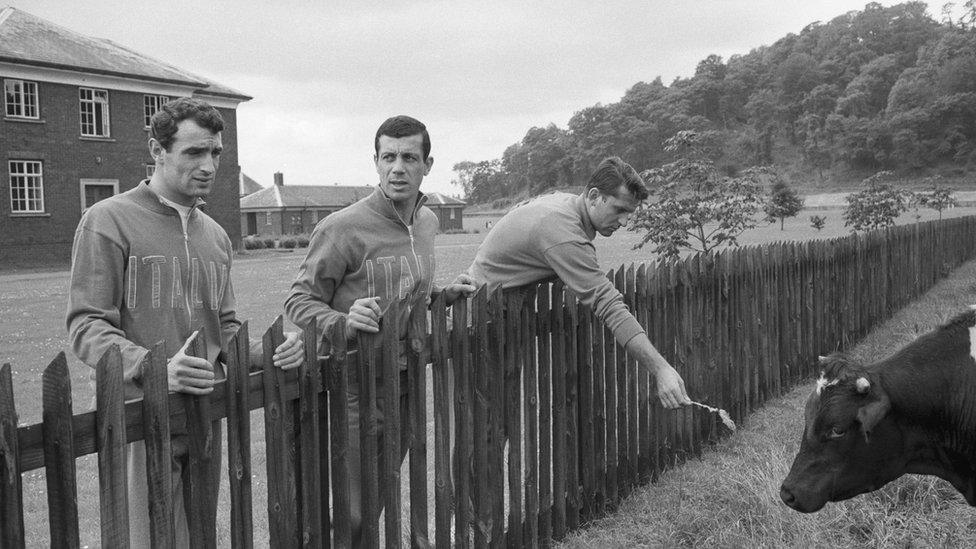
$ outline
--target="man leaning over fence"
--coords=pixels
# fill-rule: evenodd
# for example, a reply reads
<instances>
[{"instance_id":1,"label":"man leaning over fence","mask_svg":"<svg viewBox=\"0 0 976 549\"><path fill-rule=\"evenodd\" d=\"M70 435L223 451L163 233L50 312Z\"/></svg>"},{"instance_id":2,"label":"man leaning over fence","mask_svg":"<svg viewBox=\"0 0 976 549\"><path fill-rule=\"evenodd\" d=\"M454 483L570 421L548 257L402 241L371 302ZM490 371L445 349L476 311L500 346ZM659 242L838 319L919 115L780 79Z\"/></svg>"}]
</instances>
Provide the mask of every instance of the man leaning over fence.
<instances>
[{"instance_id":1,"label":"man leaning over fence","mask_svg":"<svg viewBox=\"0 0 976 549\"><path fill-rule=\"evenodd\" d=\"M633 168L616 156L602 161L591 176L582 194L554 193L536 198L514 208L497 221L480 246L467 272L477 284L487 284L491 290L520 287L558 277L609 328L626 351L655 376L658 396L665 407L674 408L691 403L681 377L651 343L642 327L626 306L621 295L599 266L593 241L597 233L608 237L627 222L628 217L649 194L642 180Z\"/></svg>"},{"instance_id":2,"label":"man leaning over fence","mask_svg":"<svg viewBox=\"0 0 976 549\"><path fill-rule=\"evenodd\" d=\"M195 99L182 98L166 103L151 119L149 149L157 167L153 175L131 190L96 203L83 214L74 237L67 318L67 326L73 352L92 368L112 345L118 345L122 355L125 400L142 397L142 360L155 343L164 341L170 390L195 395L207 395L224 375L220 354L240 326L235 314L236 303L230 273L233 250L226 232L200 208L212 189L222 147L223 118L213 106ZM134 548L149 545L148 493L145 443L141 441L127 445L128 500L130 513L130 542ZM189 546L182 475L186 471L187 441L186 431L171 425L175 547ZM297 368L303 361L302 343L297 333L290 333L275 352L275 365L285 369ZM205 336L206 359L186 355L186 344L195 331ZM212 462L214 478L219 478L220 452ZM261 341L255 341L250 355L259 361ZM220 441L220 423L214 422L214 437Z\"/></svg>"},{"instance_id":3,"label":"man leaning over fence","mask_svg":"<svg viewBox=\"0 0 976 549\"><path fill-rule=\"evenodd\" d=\"M434 237L440 227L437 216L424 205L426 198L418 189L433 165L429 135L424 124L409 116L395 116L384 121L374 136L374 161L379 178L378 188L369 196L319 222L313 231L308 251L285 305L286 316L299 327L316 321L320 333L327 338L341 318L345 317L346 339L353 340L359 332L378 333L380 320L394 322L402 341L405 337L410 313L414 307L426 307L433 293L444 291L447 304L474 290L464 276L441 290L434 288ZM354 546L362 542L362 506L359 385L355 373L350 381L347 399L349 433L350 513ZM401 345L399 360L401 379L400 418L408 418L408 409L405 347ZM399 318L382 318L391 301L404 301ZM394 405L378 397L376 413L381 437L384 407ZM401 460L407 449L408 429L400 429ZM377 395L384 395L383 384L390 381L377 377Z\"/></svg>"}]
</instances>

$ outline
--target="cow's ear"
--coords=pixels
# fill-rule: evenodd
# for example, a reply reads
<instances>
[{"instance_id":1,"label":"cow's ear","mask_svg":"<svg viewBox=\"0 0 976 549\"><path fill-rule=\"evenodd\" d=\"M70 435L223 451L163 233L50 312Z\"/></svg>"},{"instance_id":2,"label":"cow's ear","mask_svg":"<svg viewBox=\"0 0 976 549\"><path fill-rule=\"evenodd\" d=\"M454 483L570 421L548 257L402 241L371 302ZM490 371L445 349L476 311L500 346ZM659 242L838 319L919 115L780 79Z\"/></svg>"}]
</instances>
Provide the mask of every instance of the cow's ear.
<instances>
[{"instance_id":1,"label":"cow's ear","mask_svg":"<svg viewBox=\"0 0 976 549\"><path fill-rule=\"evenodd\" d=\"M890 400L880 384L871 385L867 378L861 377L856 382L858 392L863 394L868 393L869 402L863 406L858 410L857 417L866 442L870 442L870 434L873 429L887 414L890 409Z\"/></svg>"}]
</instances>

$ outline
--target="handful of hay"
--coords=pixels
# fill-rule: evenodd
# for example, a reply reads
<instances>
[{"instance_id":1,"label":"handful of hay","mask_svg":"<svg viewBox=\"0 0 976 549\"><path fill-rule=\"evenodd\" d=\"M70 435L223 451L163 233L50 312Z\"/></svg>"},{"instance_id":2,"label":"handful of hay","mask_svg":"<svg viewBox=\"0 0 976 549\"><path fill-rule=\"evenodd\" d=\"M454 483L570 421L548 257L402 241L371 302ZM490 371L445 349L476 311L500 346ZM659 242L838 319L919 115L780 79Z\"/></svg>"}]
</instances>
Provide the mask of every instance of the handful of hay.
<instances>
[{"instance_id":1,"label":"handful of hay","mask_svg":"<svg viewBox=\"0 0 976 549\"><path fill-rule=\"evenodd\" d=\"M725 426L729 428L732 432L736 432L736 426L727 411L694 401L690 404L698 406L714 413L717 413Z\"/></svg>"}]
</instances>

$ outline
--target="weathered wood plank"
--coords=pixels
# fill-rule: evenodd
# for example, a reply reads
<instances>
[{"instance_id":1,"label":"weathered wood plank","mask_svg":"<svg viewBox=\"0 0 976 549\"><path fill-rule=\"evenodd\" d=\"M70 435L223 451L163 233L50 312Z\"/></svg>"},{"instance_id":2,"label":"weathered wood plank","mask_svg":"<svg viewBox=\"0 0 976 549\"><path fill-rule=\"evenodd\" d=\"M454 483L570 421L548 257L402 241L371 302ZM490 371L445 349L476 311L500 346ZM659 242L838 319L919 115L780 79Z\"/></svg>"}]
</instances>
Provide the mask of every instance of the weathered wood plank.
<instances>
[{"instance_id":1,"label":"weathered wood plank","mask_svg":"<svg viewBox=\"0 0 976 549\"><path fill-rule=\"evenodd\" d=\"M426 307L419 306L412 308L409 319L407 349L407 365L409 392L409 418L402 418L403 423L409 427L409 461L411 546L422 547L430 546L428 530L427 441L427 365L431 356L431 349L427 344L428 327L427 322L428 311Z\"/></svg>"},{"instance_id":2,"label":"weathered wood plank","mask_svg":"<svg viewBox=\"0 0 976 549\"><path fill-rule=\"evenodd\" d=\"M167 360L164 343L160 342L154 346L151 353L147 355L142 364L143 378L143 411L149 508L150 538L152 547L169 547L173 543L174 505L172 490L172 462L171 431L169 421L169 394Z\"/></svg>"},{"instance_id":3,"label":"weathered wood plank","mask_svg":"<svg viewBox=\"0 0 976 549\"><path fill-rule=\"evenodd\" d=\"M113 344L100 359L96 368L96 420L98 434L99 503L100 507L101 543L107 547L129 547L129 530L125 448L123 375L122 360L118 346Z\"/></svg>"},{"instance_id":4,"label":"weathered wood plank","mask_svg":"<svg viewBox=\"0 0 976 549\"><path fill-rule=\"evenodd\" d=\"M0 546L14 548L24 548L24 527L21 471L18 465L19 446L17 420L13 394L11 368L10 363L5 363L0 369Z\"/></svg>"},{"instance_id":5,"label":"weathered wood plank","mask_svg":"<svg viewBox=\"0 0 976 549\"><path fill-rule=\"evenodd\" d=\"M214 426L210 417L211 401L210 395L195 395L183 394L183 400L187 419L186 423L188 444L186 469L184 473L184 500L191 543L199 547L211 548L216 547L216 519L217 491L219 487L219 477L215 473L214 463L220 456L220 439L215 437ZM201 328L191 340L186 353L191 356L216 361L216 356L211 359L207 357L205 335Z\"/></svg>"},{"instance_id":6,"label":"weathered wood plank","mask_svg":"<svg viewBox=\"0 0 976 549\"><path fill-rule=\"evenodd\" d=\"M296 444L299 457L296 484L299 508L300 528L300 541L302 547L321 547L323 543L323 532L322 510L320 504L322 485L320 429L319 394L322 386L317 351L319 336L316 323L312 322L303 329L303 341L304 359L298 371L299 393L296 414Z\"/></svg>"},{"instance_id":7,"label":"weathered wood plank","mask_svg":"<svg viewBox=\"0 0 976 549\"><path fill-rule=\"evenodd\" d=\"M284 546L296 547L300 545L300 533L297 502L294 427L293 423L294 413L293 397L289 399L284 393L286 372L274 366L273 359L274 351L283 341L282 319L279 315L263 336L263 369L265 412L266 465L268 488L268 519L270 543L273 547Z\"/></svg>"},{"instance_id":8,"label":"weathered wood plank","mask_svg":"<svg viewBox=\"0 0 976 549\"><path fill-rule=\"evenodd\" d=\"M64 352L60 352L44 371L42 389L44 435L45 472L47 489L50 542L52 547L78 548L80 544L78 519L76 470L73 446L71 382ZM0 545L8 546L5 542ZM0 541L5 541L1 536Z\"/></svg>"},{"instance_id":9,"label":"weathered wood plank","mask_svg":"<svg viewBox=\"0 0 976 549\"><path fill-rule=\"evenodd\" d=\"M224 402L227 416L227 437L228 475L231 500L231 546L235 548L250 549L254 544L253 533L252 471L251 458L250 390L248 391L250 359L249 323L245 320L231 340L227 351L228 355L226 386Z\"/></svg>"},{"instance_id":10,"label":"weathered wood plank","mask_svg":"<svg viewBox=\"0 0 976 549\"><path fill-rule=\"evenodd\" d=\"M453 488L451 478L450 418L452 402L451 398L449 350L450 343L447 322L444 294L440 293L431 304L431 332L432 336L431 361L433 388L435 449L434 461L435 477L435 546L448 547L452 545L451 536L451 513L453 501Z\"/></svg>"}]
</instances>

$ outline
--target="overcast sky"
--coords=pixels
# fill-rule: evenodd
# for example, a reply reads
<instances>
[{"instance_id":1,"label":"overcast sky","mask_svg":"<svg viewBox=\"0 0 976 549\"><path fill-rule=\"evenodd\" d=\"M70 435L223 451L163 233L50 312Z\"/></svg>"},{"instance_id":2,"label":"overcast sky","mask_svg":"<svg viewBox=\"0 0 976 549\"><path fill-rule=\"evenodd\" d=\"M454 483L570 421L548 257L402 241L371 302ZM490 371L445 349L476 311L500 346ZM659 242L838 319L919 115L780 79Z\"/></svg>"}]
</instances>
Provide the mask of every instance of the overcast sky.
<instances>
[{"instance_id":1,"label":"overcast sky","mask_svg":"<svg viewBox=\"0 0 976 549\"><path fill-rule=\"evenodd\" d=\"M592 104L616 102L635 82L691 76L698 61L713 52L727 59L801 30L805 25L864 8L864 0L603 0L531 3L524 0L360 1L321 0L237 1L0 0L0 5L10 5L82 33L108 39L236 89L255 98L238 106L240 162L243 171L265 186L271 184L274 171L283 171L286 184L374 184L377 180L372 161L374 132L385 117L407 113L425 122L431 134L435 164L422 189L453 194L451 166L460 161L498 158L507 146L521 139L528 128L554 123L563 128L573 113ZM942 2L929 2L929 13L939 19Z\"/></svg>"}]
</instances>

